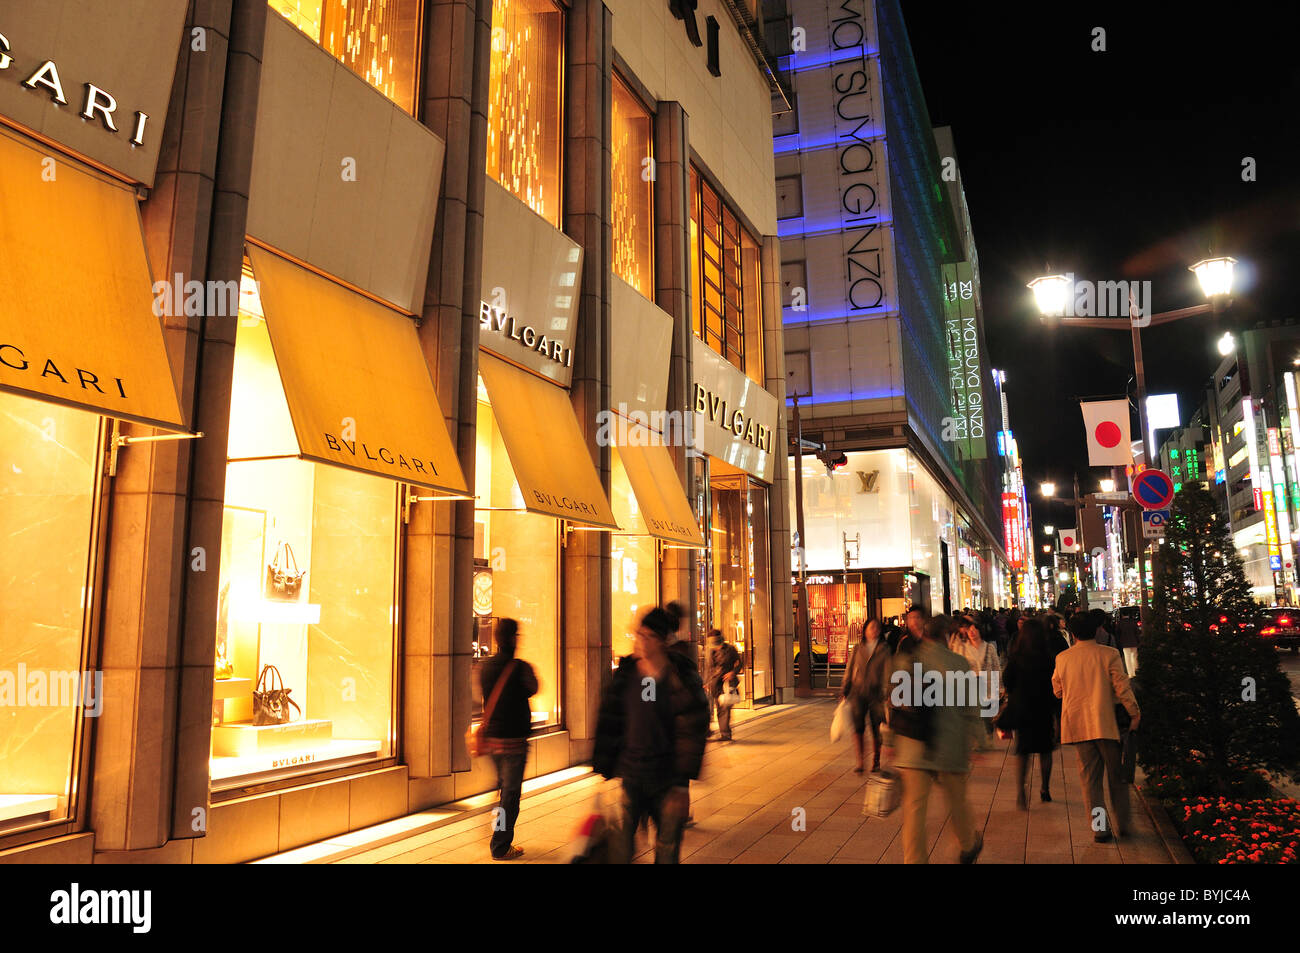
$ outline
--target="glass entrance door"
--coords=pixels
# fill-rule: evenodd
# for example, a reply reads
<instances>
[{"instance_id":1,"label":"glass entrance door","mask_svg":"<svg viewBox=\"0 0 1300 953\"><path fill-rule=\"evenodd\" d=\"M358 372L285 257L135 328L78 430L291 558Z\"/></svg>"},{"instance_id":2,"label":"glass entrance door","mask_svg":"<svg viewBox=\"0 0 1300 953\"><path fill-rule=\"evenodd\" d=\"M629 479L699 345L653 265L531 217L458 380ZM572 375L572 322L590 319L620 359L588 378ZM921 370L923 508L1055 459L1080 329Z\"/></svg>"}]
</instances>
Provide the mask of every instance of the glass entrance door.
<instances>
[{"instance_id":1,"label":"glass entrance door","mask_svg":"<svg viewBox=\"0 0 1300 953\"><path fill-rule=\"evenodd\" d=\"M742 690L745 706L771 702L774 695L773 660L771 629L771 591L769 565L769 521L767 488L718 460L710 459L706 506L709 546L705 553L700 575L700 617L705 631L715 628L741 653L743 663Z\"/></svg>"}]
</instances>

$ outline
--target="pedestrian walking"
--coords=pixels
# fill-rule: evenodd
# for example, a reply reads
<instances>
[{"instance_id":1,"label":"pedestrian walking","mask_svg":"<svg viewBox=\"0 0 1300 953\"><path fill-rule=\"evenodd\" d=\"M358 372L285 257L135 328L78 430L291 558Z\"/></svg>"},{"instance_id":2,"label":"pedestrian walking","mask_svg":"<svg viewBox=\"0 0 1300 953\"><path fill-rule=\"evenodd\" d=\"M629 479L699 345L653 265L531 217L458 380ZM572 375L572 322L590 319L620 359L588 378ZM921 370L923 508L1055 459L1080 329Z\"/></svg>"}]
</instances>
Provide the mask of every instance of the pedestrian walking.
<instances>
[{"instance_id":1,"label":"pedestrian walking","mask_svg":"<svg viewBox=\"0 0 1300 953\"><path fill-rule=\"evenodd\" d=\"M946 690L956 681L947 673L967 673L971 670L965 659L945 648L950 626L948 617L937 617L925 623L920 645L912 654L898 653L892 665L892 674L889 716L896 747L893 766L900 771L902 782L904 864L927 863L926 813L931 786L937 783L943 791L950 818L961 849L960 863L973 863L983 848L982 834L976 831L965 792L970 768L970 743L980 718L975 697L964 692L943 698L938 706L927 705L917 684L915 666L920 665L922 683L932 680L936 672ZM901 718L899 700L905 704L910 703L921 717ZM924 737L908 736L907 730Z\"/></svg>"},{"instance_id":2,"label":"pedestrian walking","mask_svg":"<svg viewBox=\"0 0 1300 953\"><path fill-rule=\"evenodd\" d=\"M999 719L999 726L1014 732L1014 749L1018 762L1017 807L1028 810L1027 791L1028 774L1033 756L1038 755L1041 775L1040 801L1051 802L1050 787L1053 751L1056 747L1056 726L1060 704L1053 691L1054 658L1049 650L1047 632L1040 620L1027 619L1018 638L1011 649L1002 681L1007 693L1006 707Z\"/></svg>"},{"instance_id":3,"label":"pedestrian walking","mask_svg":"<svg viewBox=\"0 0 1300 953\"><path fill-rule=\"evenodd\" d=\"M676 600L664 604L663 609L668 615L674 627L667 646L668 651L681 654L698 672L700 668L700 653L695 642L690 634L686 607Z\"/></svg>"},{"instance_id":4,"label":"pedestrian walking","mask_svg":"<svg viewBox=\"0 0 1300 953\"><path fill-rule=\"evenodd\" d=\"M491 756L497 770L499 803L494 819L490 850L494 860L514 860L523 854L522 849L513 845L514 831L520 808L521 792L528 747L527 741L532 729L531 711L528 700L538 692L538 682L532 666L527 662L517 658L518 624L513 618L503 618L497 622L496 633L497 653L483 662L480 671L480 687L485 700L481 733L483 750Z\"/></svg>"},{"instance_id":5,"label":"pedestrian walking","mask_svg":"<svg viewBox=\"0 0 1300 953\"><path fill-rule=\"evenodd\" d=\"M708 693L712 718L716 718L720 740L731 741L731 715L735 697L723 697L729 694L735 696L739 686L739 677L742 667L741 656L733 644L724 641L722 630L714 629L710 632L706 654L706 665L705 686Z\"/></svg>"},{"instance_id":6,"label":"pedestrian walking","mask_svg":"<svg viewBox=\"0 0 1300 953\"><path fill-rule=\"evenodd\" d=\"M864 748L866 727L869 721L872 738L872 773L880 769L881 734L880 727L885 718L885 681L892 655L882 635L882 627L877 619L871 618L863 628L860 640L855 644L848 660L842 686L842 696L849 701L851 707L857 758L855 773L864 773Z\"/></svg>"},{"instance_id":7,"label":"pedestrian walking","mask_svg":"<svg viewBox=\"0 0 1300 953\"><path fill-rule=\"evenodd\" d=\"M909 608L904 617L904 628L895 633L895 639L890 645L891 652L896 655L900 653L911 653L920 645L923 635L925 625L930 619L930 614L927 608L918 603Z\"/></svg>"},{"instance_id":8,"label":"pedestrian walking","mask_svg":"<svg viewBox=\"0 0 1300 953\"><path fill-rule=\"evenodd\" d=\"M1116 708L1121 704L1131 719L1130 730L1136 730L1140 720L1140 711L1117 650L1095 643L1095 629L1084 613L1071 619L1071 628L1077 643L1057 656L1052 682L1055 695L1062 700L1061 723L1061 742L1075 746L1079 762L1080 779L1093 825L1095 841L1103 843L1127 831L1130 819L1128 786L1121 777L1121 750ZM1102 788L1103 772L1115 817L1106 814Z\"/></svg>"},{"instance_id":9,"label":"pedestrian walking","mask_svg":"<svg viewBox=\"0 0 1300 953\"><path fill-rule=\"evenodd\" d=\"M1138 660L1138 649L1140 638L1139 622L1129 615L1121 614L1116 621L1118 647L1120 648L1127 673L1131 679L1137 674Z\"/></svg>"},{"instance_id":10,"label":"pedestrian walking","mask_svg":"<svg viewBox=\"0 0 1300 953\"><path fill-rule=\"evenodd\" d=\"M960 620L950 647L954 652L966 659L972 671L976 673L980 692L981 711L991 708L999 694L1001 675L1001 665L996 646L984 640L977 624L969 616ZM981 750L987 750L992 747L991 737L994 731L993 717L981 718L984 734L977 737Z\"/></svg>"},{"instance_id":11,"label":"pedestrian walking","mask_svg":"<svg viewBox=\"0 0 1300 953\"><path fill-rule=\"evenodd\" d=\"M671 614L657 607L646 612L637 625L633 653L623 658L603 695L598 717L593 756L594 769L606 778L621 778L620 824L612 860L630 863L637 828L646 815L655 823L655 863L678 863L683 829L689 813L689 781L699 776L709 724L709 703L697 670L682 654L667 651L667 641L677 626Z\"/></svg>"}]
</instances>

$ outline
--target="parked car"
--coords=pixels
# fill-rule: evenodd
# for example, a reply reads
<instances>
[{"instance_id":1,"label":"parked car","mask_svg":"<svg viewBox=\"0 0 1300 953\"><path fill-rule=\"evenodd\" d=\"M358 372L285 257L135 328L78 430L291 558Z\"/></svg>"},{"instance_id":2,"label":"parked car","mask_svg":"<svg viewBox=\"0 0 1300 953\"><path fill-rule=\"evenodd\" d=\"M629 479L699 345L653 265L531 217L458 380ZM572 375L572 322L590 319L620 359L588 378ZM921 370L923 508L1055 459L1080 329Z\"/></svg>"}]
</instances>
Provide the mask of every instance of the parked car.
<instances>
[{"instance_id":1,"label":"parked car","mask_svg":"<svg viewBox=\"0 0 1300 953\"><path fill-rule=\"evenodd\" d=\"M1264 609L1260 612L1257 622L1257 633L1269 643L1280 648L1289 648L1293 654L1300 653L1300 609L1283 606L1276 606Z\"/></svg>"}]
</instances>

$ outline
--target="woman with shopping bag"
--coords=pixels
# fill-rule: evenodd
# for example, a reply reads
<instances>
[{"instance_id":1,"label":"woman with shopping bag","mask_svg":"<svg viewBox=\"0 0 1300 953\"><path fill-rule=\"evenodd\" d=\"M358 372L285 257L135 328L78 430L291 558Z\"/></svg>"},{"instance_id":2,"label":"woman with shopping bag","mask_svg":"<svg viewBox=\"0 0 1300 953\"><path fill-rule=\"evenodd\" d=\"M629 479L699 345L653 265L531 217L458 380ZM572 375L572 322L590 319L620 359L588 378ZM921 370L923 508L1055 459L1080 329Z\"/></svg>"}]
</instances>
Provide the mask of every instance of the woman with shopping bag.
<instances>
[{"instance_id":1,"label":"woman with shopping bag","mask_svg":"<svg viewBox=\"0 0 1300 953\"><path fill-rule=\"evenodd\" d=\"M854 773L861 774L864 770L864 747L866 726L869 720L872 736L872 772L880 768L881 726L885 719L884 712L886 676L891 655L888 645L881 637L882 629L878 620L873 618L863 627L861 640L854 645L846 667L842 688L842 696L854 735L857 761Z\"/></svg>"}]
</instances>

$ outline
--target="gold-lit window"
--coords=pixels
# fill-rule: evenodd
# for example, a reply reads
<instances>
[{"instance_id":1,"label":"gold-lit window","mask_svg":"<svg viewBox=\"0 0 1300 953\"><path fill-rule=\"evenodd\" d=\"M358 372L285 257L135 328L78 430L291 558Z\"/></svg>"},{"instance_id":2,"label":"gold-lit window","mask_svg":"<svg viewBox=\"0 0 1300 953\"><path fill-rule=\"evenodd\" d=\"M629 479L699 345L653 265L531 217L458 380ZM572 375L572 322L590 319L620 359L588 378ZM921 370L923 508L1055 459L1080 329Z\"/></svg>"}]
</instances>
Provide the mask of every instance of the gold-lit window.
<instances>
[{"instance_id":1,"label":"gold-lit window","mask_svg":"<svg viewBox=\"0 0 1300 953\"><path fill-rule=\"evenodd\" d=\"M611 177L612 181L611 220L613 235L613 272L653 301L653 161L652 150L653 116L640 100L616 75L612 84L613 91L611 113Z\"/></svg>"},{"instance_id":2,"label":"gold-lit window","mask_svg":"<svg viewBox=\"0 0 1300 953\"><path fill-rule=\"evenodd\" d=\"M740 223L738 217L693 166L691 172L691 236L695 289L695 332L706 344L756 381L763 384L760 244Z\"/></svg>"},{"instance_id":3,"label":"gold-lit window","mask_svg":"<svg viewBox=\"0 0 1300 953\"><path fill-rule=\"evenodd\" d=\"M560 227L560 198L562 131L561 93L564 40L563 12L553 0L493 0L488 119L487 174L554 226Z\"/></svg>"},{"instance_id":4,"label":"gold-lit window","mask_svg":"<svg viewBox=\"0 0 1300 953\"><path fill-rule=\"evenodd\" d=\"M421 0L268 0L270 6L371 85L411 115L416 113L419 42L421 27Z\"/></svg>"}]
</instances>

